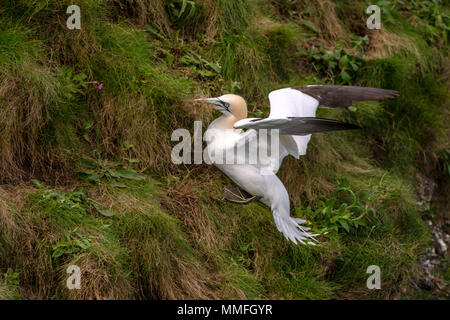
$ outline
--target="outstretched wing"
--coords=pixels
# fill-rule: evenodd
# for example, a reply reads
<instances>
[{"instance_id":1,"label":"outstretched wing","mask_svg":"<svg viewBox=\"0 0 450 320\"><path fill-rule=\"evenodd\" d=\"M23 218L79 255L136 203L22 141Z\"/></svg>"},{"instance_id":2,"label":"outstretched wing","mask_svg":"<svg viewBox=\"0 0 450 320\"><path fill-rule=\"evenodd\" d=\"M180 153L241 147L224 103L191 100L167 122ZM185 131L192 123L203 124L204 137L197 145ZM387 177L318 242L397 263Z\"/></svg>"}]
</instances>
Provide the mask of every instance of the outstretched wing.
<instances>
[{"instance_id":1,"label":"outstretched wing","mask_svg":"<svg viewBox=\"0 0 450 320\"><path fill-rule=\"evenodd\" d=\"M358 101L381 100L381 99L394 98L398 96L398 91L377 88L350 86L340 86L318 85L310 85L306 86L291 87L315 99L318 103L319 107L336 108L341 108L351 106L353 102Z\"/></svg>"},{"instance_id":2,"label":"outstretched wing","mask_svg":"<svg viewBox=\"0 0 450 320\"><path fill-rule=\"evenodd\" d=\"M273 119L269 118L263 119L246 119L239 121L239 123L235 124L235 128L244 129L254 128L263 129L278 129L280 135L286 135L303 136L322 132L348 130L361 129L359 126L332 119L319 118L313 117L289 117L282 119Z\"/></svg>"},{"instance_id":3,"label":"outstretched wing","mask_svg":"<svg viewBox=\"0 0 450 320\"><path fill-rule=\"evenodd\" d=\"M282 152L283 156L290 154L297 158L301 155L306 154L306 149L312 133L324 132L342 130L358 129L359 127L354 125L330 119L315 118L317 107L341 108L349 106L355 101L364 101L398 97L398 91L374 88L347 86L333 86L311 85L309 86L286 88L273 91L269 94L270 106L270 114L268 118L264 119L254 118L241 120L235 123L234 127L239 129L244 128L251 129L279 129L279 133L285 138L280 144L284 143L286 152ZM292 147L293 141L296 147Z\"/></svg>"}]
</instances>

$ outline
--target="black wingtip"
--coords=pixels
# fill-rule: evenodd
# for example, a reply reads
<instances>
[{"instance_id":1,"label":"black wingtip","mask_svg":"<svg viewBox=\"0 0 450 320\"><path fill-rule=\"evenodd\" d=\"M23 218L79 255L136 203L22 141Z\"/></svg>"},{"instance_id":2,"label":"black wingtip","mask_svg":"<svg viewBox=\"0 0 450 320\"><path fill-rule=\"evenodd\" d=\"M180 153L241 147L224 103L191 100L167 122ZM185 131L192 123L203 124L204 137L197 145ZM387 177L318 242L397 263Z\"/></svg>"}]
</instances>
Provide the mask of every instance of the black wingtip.
<instances>
[{"instance_id":1,"label":"black wingtip","mask_svg":"<svg viewBox=\"0 0 450 320\"><path fill-rule=\"evenodd\" d=\"M309 85L311 86L293 87L292 88L300 91L314 98L319 101L319 106L331 108L341 108L349 106L354 102L359 101L364 101L388 99L399 97L399 92L395 90L387 89L352 86L343 86L321 85Z\"/></svg>"},{"instance_id":2,"label":"black wingtip","mask_svg":"<svg viewBox=\"0 0 450 320\"><path fill-rule=\"evenodd\" d=\"M356 130L363 129L359 126L354 124L338 121L340 120L322 118L310 117L288 117L294 121L292 126L289 128L284 128L279 132L283 134L298 135L304 135L308 134L325 132L336 131L352 130Z\"/></svg>"},{"instance_id":3,"label":"black wingtip","mask_svg":"<svg viewBox=\"0 0 450 320\"><path fill-rule=\"evenodd\" d=\"M331 129L330 131L352 130L359 130L363 128L355 124L343 122L336 120L335 119L334 124L332 122L330 128ZM333 119L320 118L316 118L327 122L331 122L332 120ZM335 127L332 130L331 128Z\"/></svg>"}]
</instances>

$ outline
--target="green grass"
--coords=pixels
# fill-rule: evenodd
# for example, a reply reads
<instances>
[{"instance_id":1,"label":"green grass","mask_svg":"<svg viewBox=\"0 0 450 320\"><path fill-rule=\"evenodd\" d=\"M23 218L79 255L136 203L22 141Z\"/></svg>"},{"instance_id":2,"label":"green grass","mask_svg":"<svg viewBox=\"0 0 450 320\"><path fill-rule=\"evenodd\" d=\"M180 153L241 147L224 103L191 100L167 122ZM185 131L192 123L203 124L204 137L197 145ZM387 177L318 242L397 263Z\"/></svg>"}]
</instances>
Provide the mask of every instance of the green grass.
<instances>
[{"instance_id":1,"label":"green grass","mask_svg":"<svg viewBox=\"0 0 450 320\"><path fill-rule=\"evenodd\" d=\"M339 119L362 125L363 131L314 135L306 156L298 160L286 158L279 175L290 194L292 214L309 218L315 230L330 229L315 247L292 245L276 229L270 210L257 202L241 206L222 201L222 187L232 182L211 166L174 165L170 162L171 132L179 127L192 131L194 120L202 120L205 127L217 113L192 106L187 100L199 96L216 96L231 90L246 97L251 112L269 113L267 94L278 87L336 82L336 76L315 70L308 59L313 47L323 46L330 53L343 44L347 53L352 42L365 35L363 2L331 1L306 2L206 0L195 1L194 12L175 16L183 2L145 0L125 1L81 0L82 30L67 30L66 25L68 1L8 1L0 10L0 203L0 299L216 299L279 299L394 298L404 291L417 270L417 258L430 240L422 219L425 214L417 204L415 173L421 172L447 183L439 169L439 155L448 148L447 130L448 43L442 30L435 26L432 10L387 6L386 34L376 41L392 47L391 39L398 41L396 48L381 56L366 57L372 44L365 44L360 54L364 62L352 75L348 83L399 90L400 97L392 101L356 103L353 110L319 110L318 116ZM336 199L335 213L341 204L355 204L348 195L336 191L344 183L356 194L370 193L372 199L356 203L373 207L364 226L357 229L335 228L329 218L309 217L308 206L318 211L326 205L321 200ZM66 268L74 263L82 269L82 290L68 290ZM376 265L381 267L382 290L367 290L367 266ZM79 171L87 170L81 159L94 159L102 164L92 175L109 172L91 182L80 178ZM113 172L131 166L145 179L132 180ZM38 186L30 184L33 178L44 182ZM411 27L412 22L420 24L424 28ZM101 91L93 83L104 83ZM448 274L437 275L448 280Z\"/></svg>"}]
</instances>

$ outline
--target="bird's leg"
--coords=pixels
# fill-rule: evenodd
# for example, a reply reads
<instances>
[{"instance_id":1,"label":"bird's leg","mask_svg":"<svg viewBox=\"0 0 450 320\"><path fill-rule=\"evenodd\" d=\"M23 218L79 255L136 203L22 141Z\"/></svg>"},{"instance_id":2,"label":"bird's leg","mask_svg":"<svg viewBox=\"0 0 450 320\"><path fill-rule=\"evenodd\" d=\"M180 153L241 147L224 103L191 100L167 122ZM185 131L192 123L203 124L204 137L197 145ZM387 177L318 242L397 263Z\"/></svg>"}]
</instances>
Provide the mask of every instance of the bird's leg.
<instances>
[{"instance_id":1,"label":"bird's leg","mask_svg":"<svg viewBox=\"0 0 450 320\"><path fill-rule=\"evenodd\" d=\"M223 187L223 195L224 199L233 203L242 204L247 204L254 200L258 199L257 198L256 196L253 196L244 190L241 189L237 187L231 186L227 187Z\"/></svg>"}]
</instances>

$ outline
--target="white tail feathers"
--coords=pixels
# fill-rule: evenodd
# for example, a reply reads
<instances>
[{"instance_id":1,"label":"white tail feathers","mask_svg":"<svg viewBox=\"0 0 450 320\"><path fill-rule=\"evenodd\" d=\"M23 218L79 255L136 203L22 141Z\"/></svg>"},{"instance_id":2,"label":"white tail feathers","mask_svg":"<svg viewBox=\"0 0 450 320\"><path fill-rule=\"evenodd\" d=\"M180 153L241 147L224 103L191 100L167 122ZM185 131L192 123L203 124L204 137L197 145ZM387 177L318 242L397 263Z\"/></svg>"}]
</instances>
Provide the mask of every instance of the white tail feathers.
<instances>
[{"instance_id":1,"label":"white tail feathers","mask_svg":"<svg viewBox=\"0 0 450 320\"><path fill-rule=\"evenodd\" d=\"M273 211L274 220L278 230L289 240L297 244L297 241L302 244L306 244L315 245L317 241L314 237L319 234L315 234L307 232L310 228L300 225L306 222L306 220L295 218L289 217L291 216L286 217L279 215L277 211Z\"/></svg>"}]
</instances>

